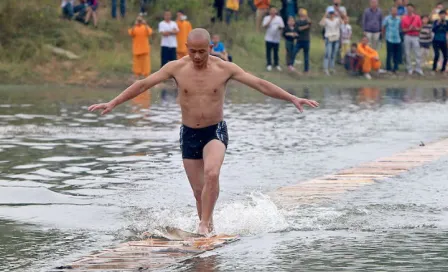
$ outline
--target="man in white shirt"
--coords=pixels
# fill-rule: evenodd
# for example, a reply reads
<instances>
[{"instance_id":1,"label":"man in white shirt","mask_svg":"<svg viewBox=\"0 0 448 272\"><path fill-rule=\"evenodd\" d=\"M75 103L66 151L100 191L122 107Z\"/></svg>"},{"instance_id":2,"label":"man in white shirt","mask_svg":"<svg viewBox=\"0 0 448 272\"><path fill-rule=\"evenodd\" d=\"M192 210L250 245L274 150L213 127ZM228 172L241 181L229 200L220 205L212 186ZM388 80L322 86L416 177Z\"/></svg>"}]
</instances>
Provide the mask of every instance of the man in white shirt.
<instances>
[{"instance_id":1,"label":"man in white shirt","mask_svg":"<svg viewBox=\"0 0 448 272\"><path fill-rule=\"evenodd\" d=\"M159 23L158 30L162 36L161 43L161 68L167 63L177 59L176 49L177 51L177 36L176 36L179 31L178 26L176 22L171 20L172 16L170 11L164 11L164 20Z\"/></svg>"},{"instance_id":2,"label":"man in white shirt","mask_svg":"<svg viewBox=\"0 0 448 272\"><path fill-rule=\"evenodd\" d=\"M282 71L282 69L279 65L279 57L278 52L281 39L282 32L285 26L282 18L277 15L277 10L274 6L270 10L269 15L264 18L262 25L266 30L265 38L266 46L267 71L272 71L272 65L271 52L274 51L274 65L278 71Z\"/></svg>"}]
</instances>

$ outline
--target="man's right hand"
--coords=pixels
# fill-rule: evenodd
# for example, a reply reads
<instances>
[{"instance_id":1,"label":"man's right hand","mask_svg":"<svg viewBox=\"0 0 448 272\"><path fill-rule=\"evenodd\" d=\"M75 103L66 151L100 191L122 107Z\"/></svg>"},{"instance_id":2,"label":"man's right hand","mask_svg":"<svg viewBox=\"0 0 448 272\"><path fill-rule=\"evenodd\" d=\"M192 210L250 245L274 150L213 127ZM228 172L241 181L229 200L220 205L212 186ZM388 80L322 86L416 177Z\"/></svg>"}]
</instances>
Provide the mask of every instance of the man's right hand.
<instances>
[{"instance_id":1,"label":"man's right hand","mask_svg":"<svg viewBox=\"0 0 448 272\"><path fill-rule=\"evenodd\" d=\"M88 109L88 111L93 112L99 110L103 110L101 113L101 115L104 115L112 111L115 106L112 102L107 102L109 103L103 103L91 105Z\"/></svg>"}]
</instances>

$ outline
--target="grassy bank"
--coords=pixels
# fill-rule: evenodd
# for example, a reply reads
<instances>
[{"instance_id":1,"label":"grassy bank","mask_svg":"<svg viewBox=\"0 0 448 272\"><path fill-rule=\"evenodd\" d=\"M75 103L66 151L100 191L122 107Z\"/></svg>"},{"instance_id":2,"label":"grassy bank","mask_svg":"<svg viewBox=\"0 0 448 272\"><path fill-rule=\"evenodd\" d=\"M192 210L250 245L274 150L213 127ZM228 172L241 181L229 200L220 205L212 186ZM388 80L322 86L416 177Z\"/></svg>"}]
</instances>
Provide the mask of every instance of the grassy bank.
<instances>
[{"instance_id":1,"label":"grassy bank","mask_svg":"<svg viewBox=\"0 0 448 272\"><path fill-rule=\"evenodd\" d=\"M120 20L111 20L109 7L103 4L99 10L100 23L97 29L90 26L85 26L77 22L59 19L60 12L58 4L51 0L25 1L3 0L0 5L0 82L16 84L40 84L44 83L101 86L125 86L130 83L132 62L131 49L131 40L127 33L127 29L132 23L138 11L137 1L129 0L127 18ZM214 11L207 0L171 0L166 2L156 1L158 3L150 7L150 14L146 20L155 31L164 7L172 10L185 9L195 27L205 27L213 33L220 33L236 63L252 73L282 85L291 86L299 83L316 84L332 84L358 82L362 85L363 79L354 79L345 75L340 66L337 79L324 77L321 73L322 59L324 52L324 44L319 34L318 17L313 15L313 37L310 55L312 75L306 78L285 72L281 73L275 72L269 73L265 72L265 61L264 34L255 32L253 13L247 4L242 7L240 21L233 23L229 26L221 24L211 24L209 19ZM401 76L397 78L383 78L375 83L393 84L402 83L405 78L407 83L418 84L431 84L434 80L441 81L444 77L428 77L424 79L411 79ZM153 72L160 67L159 35L154 35L151 39L151 59ZM70 60L54 54L44 46L56 46L72 52L81 57L77 60ZM329 1L304 1L304 6L308 5L311 11L322 9ZM282 66L285 67L285 49L282 43L280 54ZM360 9L356 9L356 0L347 5L356 15ZM361 32L354 19L353 24L356 34ZM383 46L381 56L385 57L385 50ZM298 61L303 57L298 56Z\"/></svg>"}]
</instances>

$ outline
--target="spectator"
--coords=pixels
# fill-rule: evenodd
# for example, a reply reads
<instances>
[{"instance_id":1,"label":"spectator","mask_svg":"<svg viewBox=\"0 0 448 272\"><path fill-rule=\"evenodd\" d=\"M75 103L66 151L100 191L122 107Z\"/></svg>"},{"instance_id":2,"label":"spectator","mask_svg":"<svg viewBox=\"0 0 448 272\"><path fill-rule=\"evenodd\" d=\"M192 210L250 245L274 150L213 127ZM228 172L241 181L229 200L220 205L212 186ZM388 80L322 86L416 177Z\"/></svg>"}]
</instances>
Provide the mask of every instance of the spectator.
<instances>
[{"instance_id":1,"label":"spectator","mask_svg":"<svg viewBox=\"0 0 448 272\"><path fill-rule=\"evenodd\" d=\"M61 3L62 14L64 19L68 19L71 20L74 14L74 0L62 0Z\"/></svg>"},{"instance_id":2,"label":"spectator","mask_svg":"<svg viewBox=\"0 0 448 272\"><path fill-rule=\"evenodd\" d=\"M341 18L347 16L347 12L345 7L341 5L341 0L333 0L333 5L328 6L326 9L326 13L330 13L330 11L333 11L336 18Z\"/></svg>"},{"instance_id":3,"label":"spectator","mask_svg":"<svg viewBox=\"0 0 448 272\"><path fill-rule=\"evenodd\" d=\"M433 37L432 33L433 25L429 23L429 16L424 15L426 16L422 16L422 28L420 31L419 38L419 42L421 50L422 60L423 65L424 65L431 62L429 61L432 61L431 54L431 50L430 48L432 44Z\"/></svg>"},{"instance_id":4,"label":"spectator","mask_svg":"<svg viewBox=\"0 0 448 272\"><path fill-rule=\"evenodd\" d=\"M286 27L284 28L283 35L285 39L285 43L287 55L287 62L288 68L290 71L294 71L295 50L295 44L298 37L299 36L298 31L295 20L293 16L289 16Z\"/></svg>"},{"instance_id":5,"label":"spectator","mask_svg":"<svg viewBox=\"0 0 448 272\"><path fill-rule=\"evenodd\" d=\"M344 60L344 66L347 71L350 75L355 75L359 74L359 63L360 59L357 52L358 45L356 43L352 43L350 49L350 51L345 55Z\"/></svg>"},{"instance_id":6,"label":"spectator","mask_svg":"<svg viewBox=\"0 0 448 272\"><path fill-rule=\"evenodd\" d=\"M401 45L402 41L400 33L401 18L398 15L398 11L397 7L391 7L391 15L386 17L383 23L383 38L384 36L386 41L387 47L387 54L386 67L387 71L394 73L397 71L400 63L401 54ZM392 68L392 61L393 60L394 65Z\"/></svg>"},{"instance_id":7,"label":"spectator","mask_svg":"<svg viewBox=\"0 0 448 272\"><path fill-rule=\"evenodd\" d=\"M344 17L343 24L342 22L341 29L341 44L342 42L341 57L343 64L344 62L344 57L350 50L351 46L352 28L350 24L349 23L349 17Z\"/></svg>"},{"instance_id":8,"label":"spectator","mask_svg":"<svg viewBox=\"0 0 448 272\"><path fill-rule=\"evenodd\" d=\"M377 51L369 46L369 41L366 35L362 39L360 44L359 44L357 49L357 53L360 57L360 62L359 64L361 68L362 73L364 74L367 79L371 79L371 77L370 73L372 70L377 71L379 71L381 64L378 53Z\"/></svg>"},{"instance_id":9,"label":"spectator","mask_svg":"<svg viewBox=\"0 0 448 272\"><path fill-rule=\"evenodd\" d=\"M444 10L444 6L443 4L439 2L436 6L434 10L433 8L432 14L431 12L430 22L434 22L438 20L439 18L439 12L443 10Z\"/></svg>"},{"instance_id":10,"label":"spectator","mask_svg":"<svg viewBox=\"0 0 448 272\"><path fill-rule=\"evenodd\" d=\"M140 0L140 16L146 16L147 14L147 8L148 0Z\"/></svg>"},{"instance_id":11,"label":"spectator","mask_svg":"<svg viewBox=\"0 0 448 272\"><path fill-rule=\"evenodd\" d=\"M153 30L146 23L141 16L138 16L133 27L128 30L129 35L132 37L133 68L133 72L137 81L141 75L142 76L145 77L149 75L151 70L150 62L150 49L149 38L152 34Z\"/></svg>"},{"instance_id":12,"label":"spectator","mask_svg":"<svg viewBox=\"0 0 448 272\"><path fill-rule=\"evenodd\" d=\"M362 20L362 25L364 34L370 42L370 46L376 50L379 50L380 40L381 31L383 18L382 11L378 6L378 0L370 0L370 8L365 9Z\"/></svg>"},{"instance_id":13,"label":"spectator","mask_svg":"<svg viewBox=\"0 0 448 272\"><path fill-rule=\"evenodd\" d=\"M291 15L294 19L295 18L298 12L298 9L297 0L282 0L282 7L280 11L280 13L285 25L286 25L289 18Z\"/></svg>"},{"instance_id":14,"label":"spectator","mask_svg":"<svg viewBox=\"0 0 448 272\"><path fill-rule=\"evenodd\" d=\"M296 46L294 54L294 60L296 55L297 54L303 49L304 55L304 72L307 73L309 72L309 60L310 40L310 36L311 20L309 19L307 10L303 8L299 10L299 20L295 23L297 24L299 37L298 37Z\"/></svg>"},{"instance_id":15,"label":"spectator","mask_svg":"<svg viewBox=\"0 0 448 272\"><path fill-rule=\"evenodd\" d=\"M162 67L167 63L176 60L177 56L176 55L177 41L176 36L179 31L177 24L171 20L172 16L171 11L164 11L164 20L160 22L158 28L158 32L162 34L161 45L161 65Z\"/></svg>"},{"instance_id":16,"label":"spectator","mask_svg":"<svg viewBox=\"0 0 448 272\"><path fill-rule=\"evenodd\" d=\"M411 50L415 57L416 62L416 66L415 70L418 74L422 76L424 75L421 66L421 54L419 40L419 35L422 25L421 19L419 15L415 14L414 9L416 8L411 4L407 4L407 12L408 14L402 17L401 24L404 34L404 39L406 58L406 63L408 74L412 76L413 70L411 58Z\"/></svg>"},{"instance_id":17,"label":"spectator","mask_svg":"<svg viewBox=\"0 0 448 272\"><path fill-rule=\"evenodd\" d=\"M281 38L282 30L285 26L281 17L277 15L277 10L274 6L270 10L270 14L264 18L262 24L264 28L266 28L265 40L266 46L266 50L267 70L270 71L272 70L272 61L271 57L272 50L274 54L274 65L278 71L283 71L279 64L279 54L278 56L279 45Z\"/></svg>"},{"instance_id":18,"label":"spectator","mask_svg":"<svg viewBox=\"0 0 448 272\"><path fill-rule=\"evenodd\" d=\"M182 10L181 10L177 12L177 21L176 21L179 31L177 34L177 59L179 59L183 57L188 55L188 51L186 46L188 34L192 31L192 27L191 23L187 20L187 17Z\"/></svg>"},{"instance_id":19,"label":"spectator","mask_svg":"<svg viewBox=\"0 0 448 272\"><path fill-rule=\"evenodd\" d=\"M271 0L254 0L254 3L257 9L256 12L256 28L257 32L260 32L260 29L263 18L267 15L271 2Z\"/></svg>"},{"instance_id":20,"label":"spectator","mask_svg":"<svg viewBox=\"0 0 448 272\"><path fill-rule=\"evenodd\" d=\"M126 0L120 0L120 12L121 18L124 18L126 13ZM117 0L112 0L112 9L111 7L112 18L117 18Z\"/></svg>"},{"instance_id":21,"label":"spectator","mask_svg":"<svg viewBox=\"0 0 448 272\"><path fill-rule=\"evenodd\" d=\"M439 12L439 19L434 22L433 28L434 36L433 42L434 54L433 69L434 73L437 69L437 65L439 60L440 52L441 51L443 55L443 62L441 72L445 71L448 59L447 48L447 42L448 24L446 20L446 11L443 10Z\"/></svg>"},{"instance_id":22,"label":"spectator","mask_svg":"<svg viewBox=\"0 0 448 272\"><path fill-rule=\"evenodd\" d=\"M239 3L240 0L227 0L226 5L226 23L229 24L230 24L232 17L234 17L236 21L238 19Z\"/></svg>"},{"instance_id":23,"label":"spectator","mask_svg":"<svg viewBox=\"0 0 448 272\"><path fill-rule=\"evenodd\" d=\"M397 16L401 18L403 16L407 14L406 6L403 4L403 0L394 0L394 7L397 8Z\"/></svg>"},{"instance_id":24,"label":"spectator","mask_svg":"<svg viewBox=\"0 0 448 272\"><path fill-rule=\"evenodd\" d=\"M87 12L85 20L85 25L89 24L90 18L91 16L93 19L94 28L95 27L97 27L97 20L98 20L97 16L98 0L87 0Z\"/></svg>"},{"instance_id":25,"label":"spectator","mask_svg":"<svg viewBox=\"0 0 448 272\"><path fill-rule=\"evenodd\" d=\"M217 19L221 22L223 21L223 14L224 4L224 0L214 0L214 2L213 6L216 11L216 16L216 18L214 18L212 18L212 22L215 22L217 17Z\"/></svg>"},{"instance_id":26,"label":"spectator","mask_svg":"<svg viewBox=\"0 0 448 272\"><path fill-rule=\"evenodd\" d=\"M227 52L224 45L220 40L220 36L215 34L215 35L212 36L212 42L211 42L213 46L212 48L211 55L218 57L225 61L231 61L231 57Z\"/></svg>"},{"instance_id":27,"label":"spectator","mask_svg":"<svg viewBox=\"0 0 448 272\"><path fill-rule=\"evenodd\" d=\"M330 75L329 68L333 73L334 71L336 56L338 51L340 40L340 30L342 22L340 17L335 17L335 10L330 9L324 16L320 21L320 25L325 28L325 55L323 63L324 71L326 75ZM340 13L343 19L345 16Z\"/></svg>"},{"instance_id":28,"label":"spectator","mask_svg":"<svg viewBox=\"0 0 448 272\"><path fill-rule=\"evenodd\" d=\"M87 12L86 10L88 6L86 0L80 0L78 5L74 6L74 9L73 9L75 17L75 20L81 23L85 23L85 19Z\"/></svg>"}]
</instances>

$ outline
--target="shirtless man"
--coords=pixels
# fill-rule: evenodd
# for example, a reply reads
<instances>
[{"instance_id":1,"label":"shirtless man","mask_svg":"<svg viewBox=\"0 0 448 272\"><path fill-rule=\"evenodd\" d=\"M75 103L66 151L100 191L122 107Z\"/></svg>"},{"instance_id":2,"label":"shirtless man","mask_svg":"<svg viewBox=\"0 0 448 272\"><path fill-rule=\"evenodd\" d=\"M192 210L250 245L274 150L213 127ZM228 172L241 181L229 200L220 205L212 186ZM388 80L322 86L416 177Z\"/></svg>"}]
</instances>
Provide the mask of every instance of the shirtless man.
<instances>
[{"instance_id":1,"label":"shirtless man","mask_svg":"<svg viewBox=\"0 0 448 272\"><path fill-rule=\"evenodd\" d=\"M101 114L103 115L109 112L117 106L135 97L163 81L173 78L177 84L182 117L182 125L180 129L180 145L182 152L183 164L193 191L200 221L198 229L199 234L208 235L213 229L212 217L215 204L219 194L219 177L228 142L228 134L226 124L223 118L223 109L226 85L229 80L233 79L255 89L268 96L291 102L302 112L304 106L317 107L318 103L314 101L296 97L269 82L256 77L246 72L238 66L232 63L224 61L216 57L210 56L211 49L209 33L204 29L194 29L189 35L187 40L188 56L168 63L155 73L144 79L137 81L108 103L96 104L89 107L89 111L102 110Z\"/></svg>"}]
</instances>

